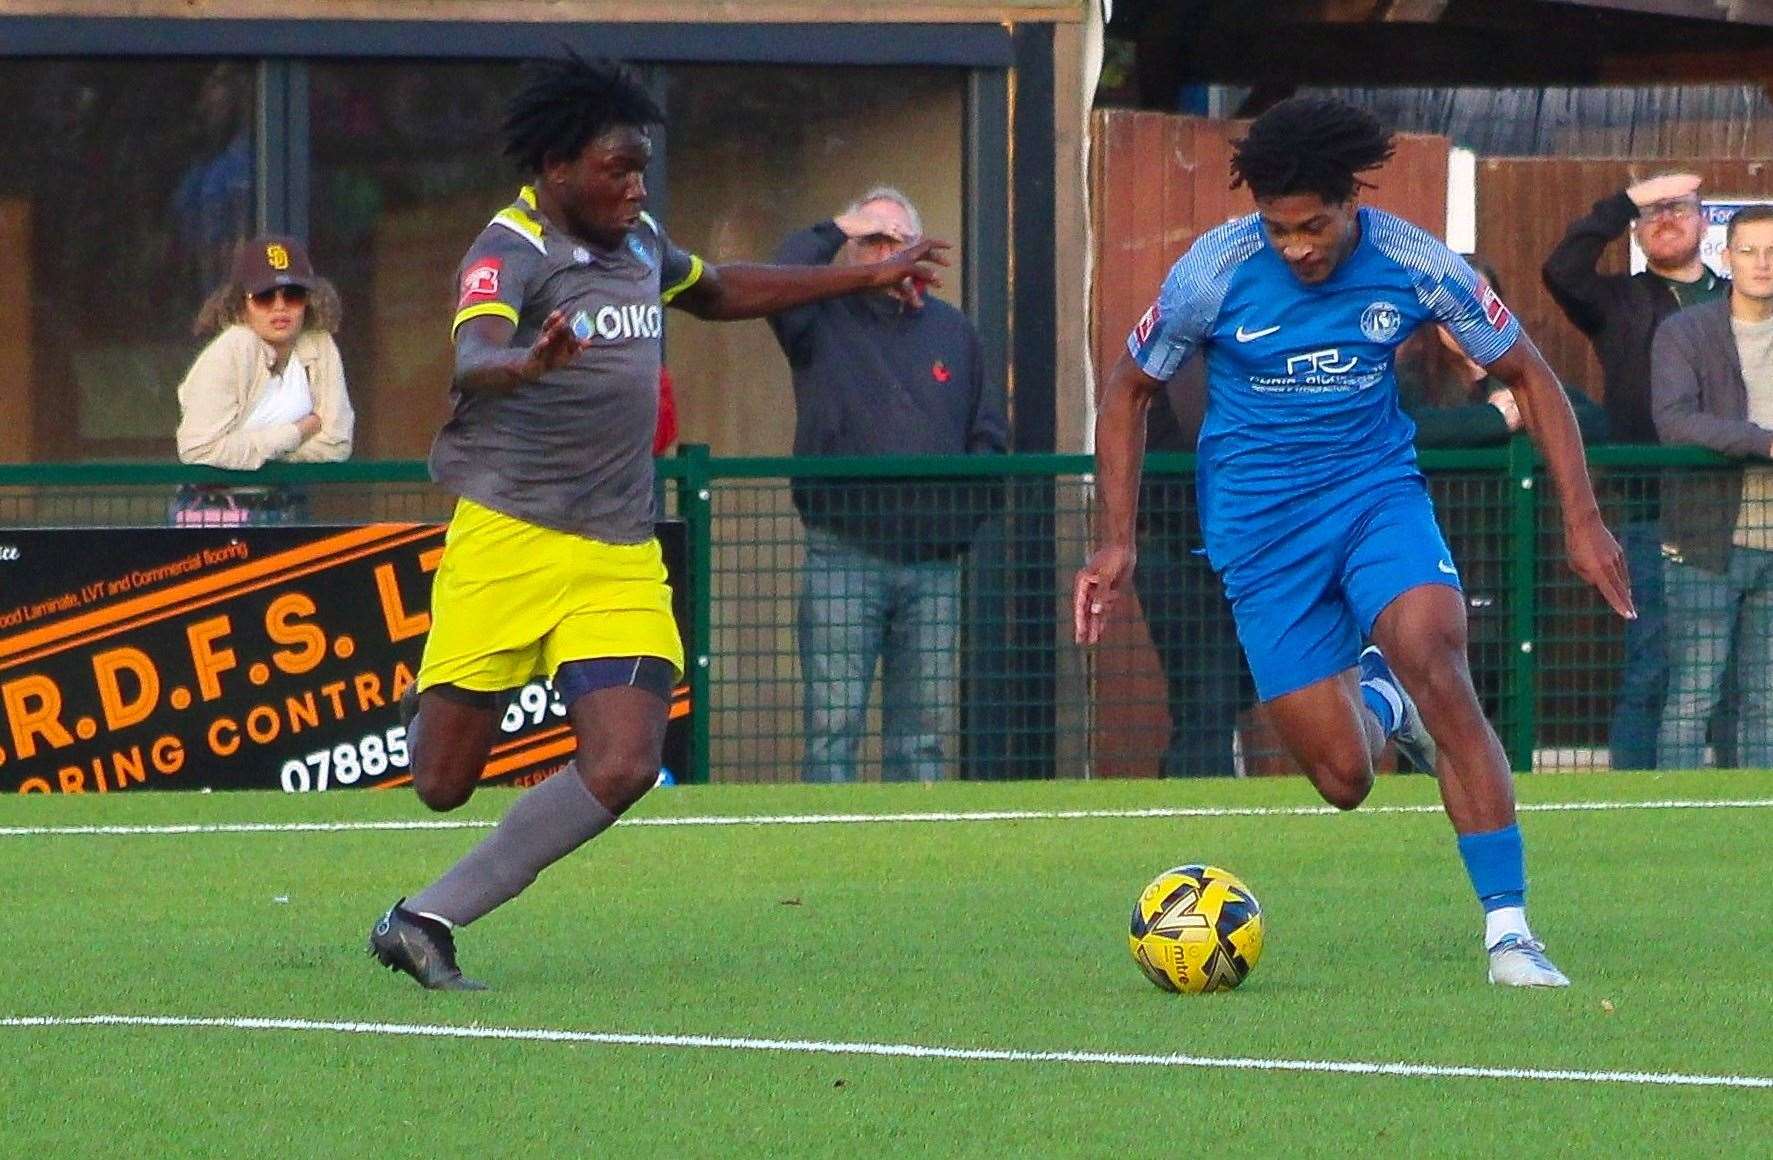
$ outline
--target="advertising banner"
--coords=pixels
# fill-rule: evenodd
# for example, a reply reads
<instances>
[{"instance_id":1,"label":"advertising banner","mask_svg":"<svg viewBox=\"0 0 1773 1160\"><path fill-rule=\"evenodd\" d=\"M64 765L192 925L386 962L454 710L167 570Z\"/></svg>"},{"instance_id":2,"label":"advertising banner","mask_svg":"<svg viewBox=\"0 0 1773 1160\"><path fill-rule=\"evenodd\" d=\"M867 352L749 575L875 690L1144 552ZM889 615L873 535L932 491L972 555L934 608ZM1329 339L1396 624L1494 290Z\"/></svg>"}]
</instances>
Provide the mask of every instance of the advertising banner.
<instances>
[{"instance_id":1,"label":"advertising banner","mask_svg":"<svg viewBox=\"0 0 1773 1160\"><path fill-rule=\"evenodd\" d=\"M396 702L419 668L432 575L442 555L445 525L388 523L360 526L0 530L0 792L104 793L162 789L281 789L294 793L408 784L408 747ZM539 678L511 694L483 780L529 783L563 765L575 748L571 728L548 680ZM680 625L687 625L683 525L671 521L658 525ZM687 764L689 699L681 683L674 697L664 766L678 772Z\"/></svg>"}]
</instances>

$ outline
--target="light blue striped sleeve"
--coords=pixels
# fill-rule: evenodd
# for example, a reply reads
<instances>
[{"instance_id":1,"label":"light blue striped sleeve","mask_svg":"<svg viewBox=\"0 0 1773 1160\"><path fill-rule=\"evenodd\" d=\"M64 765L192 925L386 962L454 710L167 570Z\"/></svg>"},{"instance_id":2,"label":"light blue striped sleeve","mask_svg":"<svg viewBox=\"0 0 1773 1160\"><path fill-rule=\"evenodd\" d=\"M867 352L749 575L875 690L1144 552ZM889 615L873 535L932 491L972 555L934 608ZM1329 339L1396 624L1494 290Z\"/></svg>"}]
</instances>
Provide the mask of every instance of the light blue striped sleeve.
<instances>
[{"instance_id":1,"label":"light blue striped sleeve","mask_svg":"<svg viewBox=\"0 0 1773 1160\"><path fill-rule=\"evenodd\" d=\"M1375 243L1386 254L1410 272L1417 297L1433 319L1448 330L1473 360L1487 367L1500 359L1518 342L1523 329L1514 314L1465 259L1424 230L1388 213L1368 210Z\"/></svg>"},{"instance_id":2,"label":"light blue striped sleeve","mask_svg":"<svg viewBox=\"0 0 1773 1160\"><path fill-rule=\"evenodd\" d=\"M1155 301L1131 331L1126 344L1131 357L1147 375L1160 381L1168 381L1192 352L1208 337L1237 266L1264 243L1254 215L1234 220L1201 236L1173 266Z\"/></svg>"}]
</instances>

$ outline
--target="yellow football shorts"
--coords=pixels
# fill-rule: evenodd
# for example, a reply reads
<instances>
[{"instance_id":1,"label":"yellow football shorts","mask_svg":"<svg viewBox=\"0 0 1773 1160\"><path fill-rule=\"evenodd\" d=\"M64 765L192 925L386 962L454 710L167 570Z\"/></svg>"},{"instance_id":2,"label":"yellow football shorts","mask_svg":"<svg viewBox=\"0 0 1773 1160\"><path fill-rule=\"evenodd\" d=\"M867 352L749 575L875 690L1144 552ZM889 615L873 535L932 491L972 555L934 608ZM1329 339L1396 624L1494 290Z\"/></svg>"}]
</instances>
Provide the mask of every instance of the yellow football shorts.
<instances>
[{"instance_id":1,"label":"yellow football shorts","mask_svg":"<svg viewBox=\"0 0 1773 1160\"><path fill-rule=\"evenodd\" d=\"M659 542L612 544L535 525L460 498L446 534L444 551L433 585L430 608L432 620L417 679L419 689L446 683L471 691L495 692L523 685L537 675L552 675L564 661L648 655L670 660L681 677L684 659Z\"/></svg>"}]
</instances>

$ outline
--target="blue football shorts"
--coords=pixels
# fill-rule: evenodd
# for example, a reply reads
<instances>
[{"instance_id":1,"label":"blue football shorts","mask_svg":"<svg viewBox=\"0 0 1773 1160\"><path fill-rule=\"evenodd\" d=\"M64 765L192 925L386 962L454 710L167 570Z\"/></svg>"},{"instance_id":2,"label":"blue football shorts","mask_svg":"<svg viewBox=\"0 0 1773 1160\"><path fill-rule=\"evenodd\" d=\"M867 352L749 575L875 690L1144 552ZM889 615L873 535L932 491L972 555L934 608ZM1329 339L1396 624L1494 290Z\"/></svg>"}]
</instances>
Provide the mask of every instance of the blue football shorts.
<instances>
[{"instance_id":1,"label":"blue football shorts","mask_svg":"<svg viewBox=\"0 0 1773 1160\"><path fill-rule=\"evenodd\" d=\"M1355 666L1376 619L1393 600L1409 589L1428 583L1460 588L1458 572L1435 519L1432 502L1422 480L1403 480L1342 506L1327 518L1301 519L1298 533L1226 568L1221 575L1260 701L1269 701Z\"/></svg>"}]
</instances>

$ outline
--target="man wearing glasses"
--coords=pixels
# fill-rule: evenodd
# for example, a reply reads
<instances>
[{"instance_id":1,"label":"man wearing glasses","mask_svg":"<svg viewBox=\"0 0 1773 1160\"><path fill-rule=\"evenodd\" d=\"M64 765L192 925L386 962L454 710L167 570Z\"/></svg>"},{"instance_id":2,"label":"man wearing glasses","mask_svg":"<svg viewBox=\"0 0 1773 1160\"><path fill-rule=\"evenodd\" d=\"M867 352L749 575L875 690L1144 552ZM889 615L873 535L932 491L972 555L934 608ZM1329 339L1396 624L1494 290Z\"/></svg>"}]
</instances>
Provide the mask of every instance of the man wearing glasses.
<instances>
[{"instance_id":1,"label":"man wearing glasses","mask_svg":"<svg viewBox=\"0 0 1773 1160\"><path fill-rule=\"evenodd\" d=\"M1660 755L1670 769L1704 766L1706 722L1725 699L1736 699L1740 713L1740 764L1745 767L1773 767L1773 468L1766 465L1773 456L1773 206L1752 206L1739 211L1729 223L1725 246L1732 287L1727 298L1679 313L1656 331L1652 353L1654 417L1665 442L1698 445L1751 463L1744 467L1671 476L1664 512L1667 624L1670 682L1659 734ZM1725 691L1724 671L1735 660L1736 693Z\"/></svg>"},{"instance_id":2,"label":"man wearing glasses","mask_svg":"<svg viewBox=\"0 0 1773 1160\"><path fill-rule=\"evenodd\" d=\"M1605 407L1615 442L1653 444L1659 440L1651 409L1651 343L1659 323L1678 310L1727 296L1728 284L1699 259L1704 226L1698 191L1702 178L1689 172L1655 176L1596 202L1591 212L1571 225L1542 268L1545 285L1569 319L1588 336L1602 365ZM1657 478L1649 474L1627 481L1627 512L1619 527L1640 616L1625 623L1625 666L1608 730L1611 764L1616 770L1657 768L1656 738L1668 682ZM1605 249L1631 229L1646 258L1647 269L1637 274L1601 274L1595 269Z\"/></svg>"}]
</instances>

